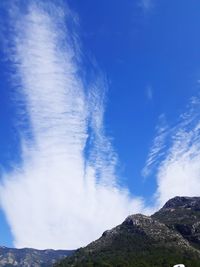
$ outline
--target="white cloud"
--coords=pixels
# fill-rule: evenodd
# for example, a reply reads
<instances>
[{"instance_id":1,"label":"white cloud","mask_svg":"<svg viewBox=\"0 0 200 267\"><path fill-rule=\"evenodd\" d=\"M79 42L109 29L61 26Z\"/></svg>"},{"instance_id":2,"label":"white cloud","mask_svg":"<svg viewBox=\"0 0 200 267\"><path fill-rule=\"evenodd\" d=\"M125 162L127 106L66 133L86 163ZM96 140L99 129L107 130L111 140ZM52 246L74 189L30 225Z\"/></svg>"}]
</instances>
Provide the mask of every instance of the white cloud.
<instances>
[{"instance_id":1,"label":"white cloud","mask_svg":"<svg viewBox=\"0 0 200 267\"><path fill-rule=\"evenodd\" d=\"M152 149L146 167L148 171L151 166L159 161L159 165L157 175L157 189L155 195L157 201L157 205L160 206L164 204L168 199L178 195L193 196L200 196L200 123L199 119L200 101L198 97L192 99L187 111L180 116L178 124L164 132L164 144L162 138L163 133L155 138L155 144ZM162 154L163 158L160 158L160 151L166 152Z\"/></svg>"},{"instance_id":2,"label":"white cloud","mask_svg":"<svg viewBox=\"0 0 200 267\"><path fill-rule=\"evenodd\" d=\"M148 99L148 100L152 100L153 98L153 90L151 86L147 86L146 91L146 95Z\"/></svg>"},{"instance_id":3,"label":"white cloud","mask_svg":"<svg viewBox=\"0 0 200 267\"><path fill-rule=\"evenodd\" d=\"M31 140L21 129L22 139L22 163L10 173L5 173L0 189L0 197L1 205L6 215L14 237L15 247L55 248L75 248L84 245L100 236L103 231L121 222L127 215L141 211L144 203L138 198L131 198L127 190L118 186L115 170L117 158L110 141L106 136L104 129L104 103L105 83L101 77L96 77L88 94L80 75L80 47L76 46L79 42L76 32L65 26L65 21L70 21L71 26L74 15L69 9L64 9L50 2L29 1L26 11L16 13L17 8L12 12L14 28L13 45L12 53L8 55L16 69L13 79L17 93L24 101L30 122Z\"/></svg>"},{"instance_id":4,"label":"white cloud","mask_svg":"<svg viewBox=\"0 0 200 267\"><path fill-rule=\"evenodd\" d=\"M140 6L145 10L143 11L147 11L149 10L153 7L153 3L152 0L140 0Z\"/></svg>"},{"instance_id":5,"label":"white cloud","mask_svg":"<svg viewBox=\"0 0 200 267\"><path fill-rule=\"evenodd\" d=\"M145 166L142 171L142 175L145 177L147 177L157 165L164 154L166 152L164 152L166 145L165 140L166 142L166 138L169 132L168 126L166 122L165 116L163 113L159 118L159 122L156 128L156 137L154 138L153 143L150 149L150 151L147 158Z\"/></svg>"}]
</instances>

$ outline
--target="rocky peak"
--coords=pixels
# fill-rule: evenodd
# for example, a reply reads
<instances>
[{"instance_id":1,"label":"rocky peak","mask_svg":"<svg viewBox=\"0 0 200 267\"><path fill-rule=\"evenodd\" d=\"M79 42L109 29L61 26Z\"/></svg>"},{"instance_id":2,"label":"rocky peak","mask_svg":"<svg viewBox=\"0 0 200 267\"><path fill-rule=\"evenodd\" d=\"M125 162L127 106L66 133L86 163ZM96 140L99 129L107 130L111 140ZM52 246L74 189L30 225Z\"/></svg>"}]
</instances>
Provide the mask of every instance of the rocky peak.
<instances>
[{"instance_id":1,"label":"rocky peak","mask_svg":"<svg viewBox=\"0 0 200 267\"><path fill-rule=\"evenodd\" d=\"M165 224L171 229L176 231L181 234L184 239L189 241L191 245L200 250L200 197L175 197L167 202L161 210L156 213L151 217Z\"/></svg>"},{"instance_id":2,"label":"rocky peak","mask_svg":"<svg viewBox=\"0 0 200 267\"><path fill-rule=\"evenodd\" d=\"M166 202L166 203L163 207L163 209L171 209L180 208L189 209L200 210L200 197L177 197L179 196L175 197Z\"/></svg>"},{"instance_id":3,"label":"rocky peak","mask_svg":"<svg viewBox=\"0 0 200 267\"><path fill-rule=\"evenodd\" d=\"M102 237L111 238L117 235L121 232L125 230L125 232L127 228L131 229L136 229L144 232L144 229L149 229L149 228L152 224L154 220L153 218L140 214L134 214L136 215L132 215L128 216L122 224L110 230L108 230L103 233Z\"/></svg>"},{"instance_id":4,"label":"rocky peak","mask_svg":"<svg viewBox=\"0 0 200 267\"><path fill-rule=\"evenodd\" d=\"M123 224L127 224L131 225L130 224L138 226L145 224L148 224L152 222L152 218L144 215L142 214L134 214L136 215L131 215L127 217L123 223Z\"/></svg>"},{"instance_id":5,"label":"rocky peak","mask_svg":"<svg viewBox=\"0 0 200 267\"><path fill-rule=\"evenodd\" d=\"M174 241L183 245L183 246L187 246L189 244L182 239L180 235L173 231L169 229L166 225L152 217L147 216L140 214L135 214L137 215L132 215L126 218L126 220L121 224L123 225L133 229L134 232L143 233L151 238L156 241L165 241L170 242Z\"/></svg>"},{"instance_id":6,"label":"rocky peak","mask_svg":"<svg viewBox=\"0 0 200 267\"><path fill-rule=\"evenodd\" d=\"M200 257L200 233L200 211L196 210L200 207L200 198L176 197L168 201L162 209L152 216L147 216L139 214L128 216L123 223L110 230L105 231L101 237L84 248L79 249L75 254L61 262L56 266L76 267L83 266L87 267L102 266L108 266L112 267L121 266L125 267L132 266L138 267L143 266L153 267L168 266L173 266L179 262L183 262L186 266L199 267Z\"/></svg>"}]
</instances>

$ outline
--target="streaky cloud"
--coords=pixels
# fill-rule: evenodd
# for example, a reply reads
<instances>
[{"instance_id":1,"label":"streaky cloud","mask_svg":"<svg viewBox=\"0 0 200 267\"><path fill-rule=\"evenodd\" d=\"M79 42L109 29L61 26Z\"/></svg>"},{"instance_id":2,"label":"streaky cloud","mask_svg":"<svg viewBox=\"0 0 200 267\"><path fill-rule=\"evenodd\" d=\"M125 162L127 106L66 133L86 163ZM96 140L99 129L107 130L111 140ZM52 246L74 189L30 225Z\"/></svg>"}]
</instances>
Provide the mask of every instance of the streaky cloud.
<instances>
[{"instance_id":1,"label":"streaky cloud","mask_svg":"<svg viewBox=\"0 0 200 267\"><path fill-rule=\"evenodd\" d=\"M167 136L169 135L169 127L167 124L166 119L164 114L163 114L159 116L159 121L157 126L156 127L156 132L155 137L152 144L146 161L145 166L142 171L142 176L145 177L149 176L156 167L158 167L158 165L163 156L165 155L166 143Z\"/></svg>"},{"instance_id":2,"label":"streaky cloud","mask_svg":"<svg viewBox=\"0 0 200 267\"><path fill-rule=\"evenodd\" d=\"M153 0L140 0L139 3L140 6L145 12L150 10L153 6Z\"/></svg>"},{"instance_id":3,"label":"streaky cloud","mask_svg":"<svg viewBox=\"0 0 200 267\"><path fill-rule=\"evenodd\" d=\"M200 96L192 97L186 111L180 115L177 123L172 127L162 128L159 130L159 134L155 137L153 146L150 152L146 165L143 172L148 175L152 168L157 167L157 189L155 193L155 198L158 206L160 206L172 197L181 195L188 196L199 196L200 192L200 164L199 166L200 158L200 122L199 118L200 106Z\"/></svg>"},{"instance_id":4,"label":"streaky cloud","mask_svg":"<svg viewBox=\"0 0 200 267\"><path fill-rule=\"evenodd\" d=\"M12 78L16 93L23 103L26 110L29 123L26 127L18 125L18 130L21 131L22 157L21 165L17 165L11 172L5 173L0 188L0 201L14 237L14 246L19 247L52 248L75 248L85 245L100 236L103 231L121 222L127 215L141 211L144 207L142 198L131 197L129 191L119 185L116 171L117 155L112 146L111 139L107 137L104 128L104 102L106 87L106 82L102 75L98 75L87 87L81 77L80 72L83 65L81 61L81 48L76 29L78 18L66 5L55 1L27 1L22 11L18 1L8 1L7 5L10 10L10 20L13 28L11 37L12 49L8 50L7 54L15 70ZM23 120L23 113L18 119ZM27 134L27 129L32 134Z\"/></svg>"}]
</instances>

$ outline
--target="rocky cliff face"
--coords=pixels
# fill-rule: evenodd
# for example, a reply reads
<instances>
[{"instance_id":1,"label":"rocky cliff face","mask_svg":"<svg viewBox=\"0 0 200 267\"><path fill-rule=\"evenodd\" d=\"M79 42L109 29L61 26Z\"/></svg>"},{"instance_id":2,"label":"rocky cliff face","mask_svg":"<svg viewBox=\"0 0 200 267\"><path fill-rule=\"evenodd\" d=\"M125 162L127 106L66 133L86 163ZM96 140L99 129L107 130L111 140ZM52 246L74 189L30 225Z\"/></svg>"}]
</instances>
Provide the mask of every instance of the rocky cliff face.
<instances>
[{"instance_id":1,"label":"rocky cliff face","mask_svg":"<svg viewBox=\"0 0 200 267\"><path fill-rule=\"evenodd\" d=\"M176 197L167 202L162 209L150 217L139 214L130 216L120 225L108 231L104 232L101 238L85 247L78 250L75 254L56 265L56 266L85 267L169 267L182 262L187 267L200 267L200 244L199 240L200 226L200 198Z\"/></svg>"},{"instance_id":2,"label":"rocky cliff face","mask_svg":"<svg viewBox=\"0 0 200 267\"><path fill-rule=\"evenodd\" d=\"M156 212L152 217L157 220L167 225L171 229L176 231L182 235L184 239L189 240L190 244L200 250L200 198L198 197L188 198L190 197L175 197L167 202L160 211Z\"/></svg>"},{"instance_id":3,"label":"rocky cliff face","mask_svg":"<svg viewBox=\"0 0 200 267\"><path fill-rule=\"evenodd\" d=\"M42 267L53 266L54 263L72 254L73 252L74 251L54 250L45 250L27 249L29 248L21 249L13 249L4 247L0 247L0 267L8 267L12 266L21 267Z\"/></svg>"}]
</instances>

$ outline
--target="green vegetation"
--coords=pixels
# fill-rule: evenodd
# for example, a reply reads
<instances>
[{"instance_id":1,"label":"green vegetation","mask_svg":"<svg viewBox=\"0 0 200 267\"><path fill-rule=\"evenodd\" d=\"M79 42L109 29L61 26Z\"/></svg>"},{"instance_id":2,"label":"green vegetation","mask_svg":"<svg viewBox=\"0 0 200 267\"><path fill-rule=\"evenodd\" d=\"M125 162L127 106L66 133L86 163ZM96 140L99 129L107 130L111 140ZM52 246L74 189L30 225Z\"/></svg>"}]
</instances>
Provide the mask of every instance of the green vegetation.
<instances>
[{"instance_id":1,"label":"green vegetation","mask_svg":"<svg viewBox=\"0 0 200 267\"><path fill-rule=\"evenodd\" d=\"M159 247L153 247L148 249L148 250L141 247L141 252L132 252L125 249L118 251L113 250L101 251L97 253L86 253L79 251L75 257L71 257L66 259L56 266L61 267L120 267L170 267L176 264L181 262L185 264L186 266L199 267L200 258L195 255L196 254L183 252L177 248L169 249L163 247L157 248Z\"/></svg>"},{"instance_id":2,"label":"green vegetation","mask_svg":"<svg viewBox=\"0 0 200 267\"><path fill-rule=\"evenodd\" d=\"M127 218L122 224L111 230L104 233L101 238L84 248L79 249L76 253L57 264L56 267L171 267L182 262L187 267L200 267L200 198L174 198L168 202L162 209L151 217L140 215L134 215Z\"/></svg>"}]
</instances>

